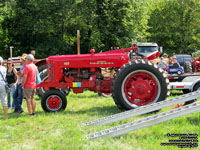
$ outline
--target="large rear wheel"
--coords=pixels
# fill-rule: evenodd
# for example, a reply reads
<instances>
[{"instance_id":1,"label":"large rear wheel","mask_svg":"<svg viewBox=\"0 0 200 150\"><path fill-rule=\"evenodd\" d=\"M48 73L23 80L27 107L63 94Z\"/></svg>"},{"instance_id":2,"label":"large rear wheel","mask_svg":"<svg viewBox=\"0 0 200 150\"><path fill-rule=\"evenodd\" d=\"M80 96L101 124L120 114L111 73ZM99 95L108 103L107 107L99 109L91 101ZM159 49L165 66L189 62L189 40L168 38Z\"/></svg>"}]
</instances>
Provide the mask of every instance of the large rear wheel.
<instances>
[{"instance_id":1,"label":"large rear wheel","mask_svg":"<svg viewBox=\"0 0 200 150\"><path fill-rule=\"evenodd\" d=\"M113 82L112 92L113 98L118 108L128 110L136 108L140 106L141 106L165 100L166 96L170 94L169 89L169 81L167 78L167 76L163 70L159 68L152 62L147 61L143 60L135 60L137 61L129 62L130 63L124 65L117 74Z\"/></svg>"}]
</instances>

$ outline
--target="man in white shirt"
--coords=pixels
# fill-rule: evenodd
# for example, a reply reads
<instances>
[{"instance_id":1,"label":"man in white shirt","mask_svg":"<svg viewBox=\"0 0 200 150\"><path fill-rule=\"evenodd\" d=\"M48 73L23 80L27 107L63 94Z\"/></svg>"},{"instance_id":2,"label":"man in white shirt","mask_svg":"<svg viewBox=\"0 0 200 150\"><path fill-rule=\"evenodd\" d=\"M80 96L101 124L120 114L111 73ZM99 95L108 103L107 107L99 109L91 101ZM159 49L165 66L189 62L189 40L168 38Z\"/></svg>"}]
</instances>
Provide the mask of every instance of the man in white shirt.
<instances>
[{"instance_id":1,"label":"man in white shirt","mask_svg":"<svg viewBox=\"0 0 200 150\"><path fill-rule=\"evenodd\" d=\"M6 69L3 65L3 59L4 58L0 57L0 75L1 73L0 78L0 95L1 103L3 108L4 114L5 119L7 119L7 110L6 95L5 83L6 73Z\"/></svg>"}]
</instances>

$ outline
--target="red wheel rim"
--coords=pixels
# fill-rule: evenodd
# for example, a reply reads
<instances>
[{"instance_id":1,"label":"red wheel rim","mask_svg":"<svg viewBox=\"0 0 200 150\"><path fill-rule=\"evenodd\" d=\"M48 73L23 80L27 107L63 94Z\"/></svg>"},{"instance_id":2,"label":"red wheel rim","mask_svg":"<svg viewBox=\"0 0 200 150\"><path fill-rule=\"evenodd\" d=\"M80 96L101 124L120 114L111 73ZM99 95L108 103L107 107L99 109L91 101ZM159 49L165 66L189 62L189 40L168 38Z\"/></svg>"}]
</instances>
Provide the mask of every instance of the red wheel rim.
<instances>
[{"instance_id":1,"label":"red wheel rim","mask_svg":"<svg viewBox=\"0 0 200 150\"><path fill-rule=\"evenodd\" d=\"M56 95L51 95L53 96L48 97L47 102L47 107L52 110L57 110L61 107L62 103L62 101L60 97Z\"/></svg>"},{"instance_id":2,"label":"red wheel rim","mask_svg":"<svg viewBox=\"0 0 200 150\"><path fill-rule=\"evenodd\" d=\"M140 106L148 104L152 102L156 99L158 92L158 81L156 81L152 74L149 73L145 71L143 72L135 72L131 74L129 74L128 78L125 79L125 83L121 86L125 86L123 88L125 97L128 101L129 103L134 104Z\"/></svg>"}]
</instances>

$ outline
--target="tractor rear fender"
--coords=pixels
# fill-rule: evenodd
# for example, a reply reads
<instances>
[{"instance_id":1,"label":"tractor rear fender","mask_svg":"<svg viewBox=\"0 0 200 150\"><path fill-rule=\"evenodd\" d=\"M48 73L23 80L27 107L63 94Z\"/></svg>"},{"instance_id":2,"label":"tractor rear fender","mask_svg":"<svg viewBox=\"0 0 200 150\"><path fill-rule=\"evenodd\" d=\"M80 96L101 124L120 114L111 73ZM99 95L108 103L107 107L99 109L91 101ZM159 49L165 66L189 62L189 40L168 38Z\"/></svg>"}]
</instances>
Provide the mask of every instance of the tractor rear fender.
<instances>
[{"instance_id":1,"label":"tractor rear fender","mask_svg":"<svg viewBox=\"0 0 200 150\"><path fill-rule=\"evenodd\" d=\"M34 64L38 67L41 66L45 64L46 64L46 59L42 59L38 61Z\"/></svg>"}]
</instances>

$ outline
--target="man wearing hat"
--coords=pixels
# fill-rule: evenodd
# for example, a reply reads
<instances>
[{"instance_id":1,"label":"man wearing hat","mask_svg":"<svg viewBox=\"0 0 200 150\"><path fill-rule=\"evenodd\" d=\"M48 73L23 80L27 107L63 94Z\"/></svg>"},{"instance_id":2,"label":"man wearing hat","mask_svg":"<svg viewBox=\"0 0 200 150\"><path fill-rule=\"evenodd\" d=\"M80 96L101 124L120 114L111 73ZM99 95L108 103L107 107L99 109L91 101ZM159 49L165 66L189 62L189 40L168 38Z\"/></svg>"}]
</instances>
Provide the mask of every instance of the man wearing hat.
<instances>
[{"instance_id":1,"label":"man wearing hat","mask_svg":"<svg viewBox=\"0 0 200 150\"><path fill-rule=\"evenodd\" d=\"M176 56L177 55L173 55L172 58L172 63L177 63Z\"/></svg>"},{"instance_id":2,"label":"man wearing hat","mask_svg":"<svg viewBox=\"0 0 200 150\"><path fill-rule=\"evenodd\" d=\"M164 60L165 59L169 58L168 57L168 56L165 52L163 55Z\"/></svg>"},{"instance_id":3,"label":"man wearing hat","mask_svg":"<svg viewBox=\"0 0 200 150\"><path fill-rule=\"evenodd\" d=\"M14 113L22 113L23 111L22 106L23 96L22 91L23 93L21 85L22 83L22 78L24 69L26 65L25 61L25 57L28 55L24 53L25 54L21 54L23 55L18 57L22 60L21 61L22 67L20 69L18 73L18 83L16 87L16 89L13 96L15 104L15 108Z\"/></svg>"},{"instance_id":4,"label":"man wearing hat","mask_svg":"<svg viewBox=\"0 0 200 150\"><path fill-rule=\"evenodd\" d=\"M23 92L23 97L26 99L28 110L29 115L31 115L35 116L35 109L36 107L34 98L36 91L36 82L37 68L34 63L33 65L34 58L35 57L31 54L29 54L25 57L27 65L25 66L23 74L22 83L21 88L22 86Z\"/></svg>"},{"instance_id":5,"label":"man wearing hat","mask_svg":"<svg viewBox=\"0 0 200 150\"><path fill-rule=\"evenodd\" d=\"M6 73L6 69L3 65L3 59L4 58L0 57L0 75L1 73L0 78L0 95L1 103L3 108L4 114L5 119L7 119L7 110L6 95L5 83Z\"/></svg>"}]
</instances>

